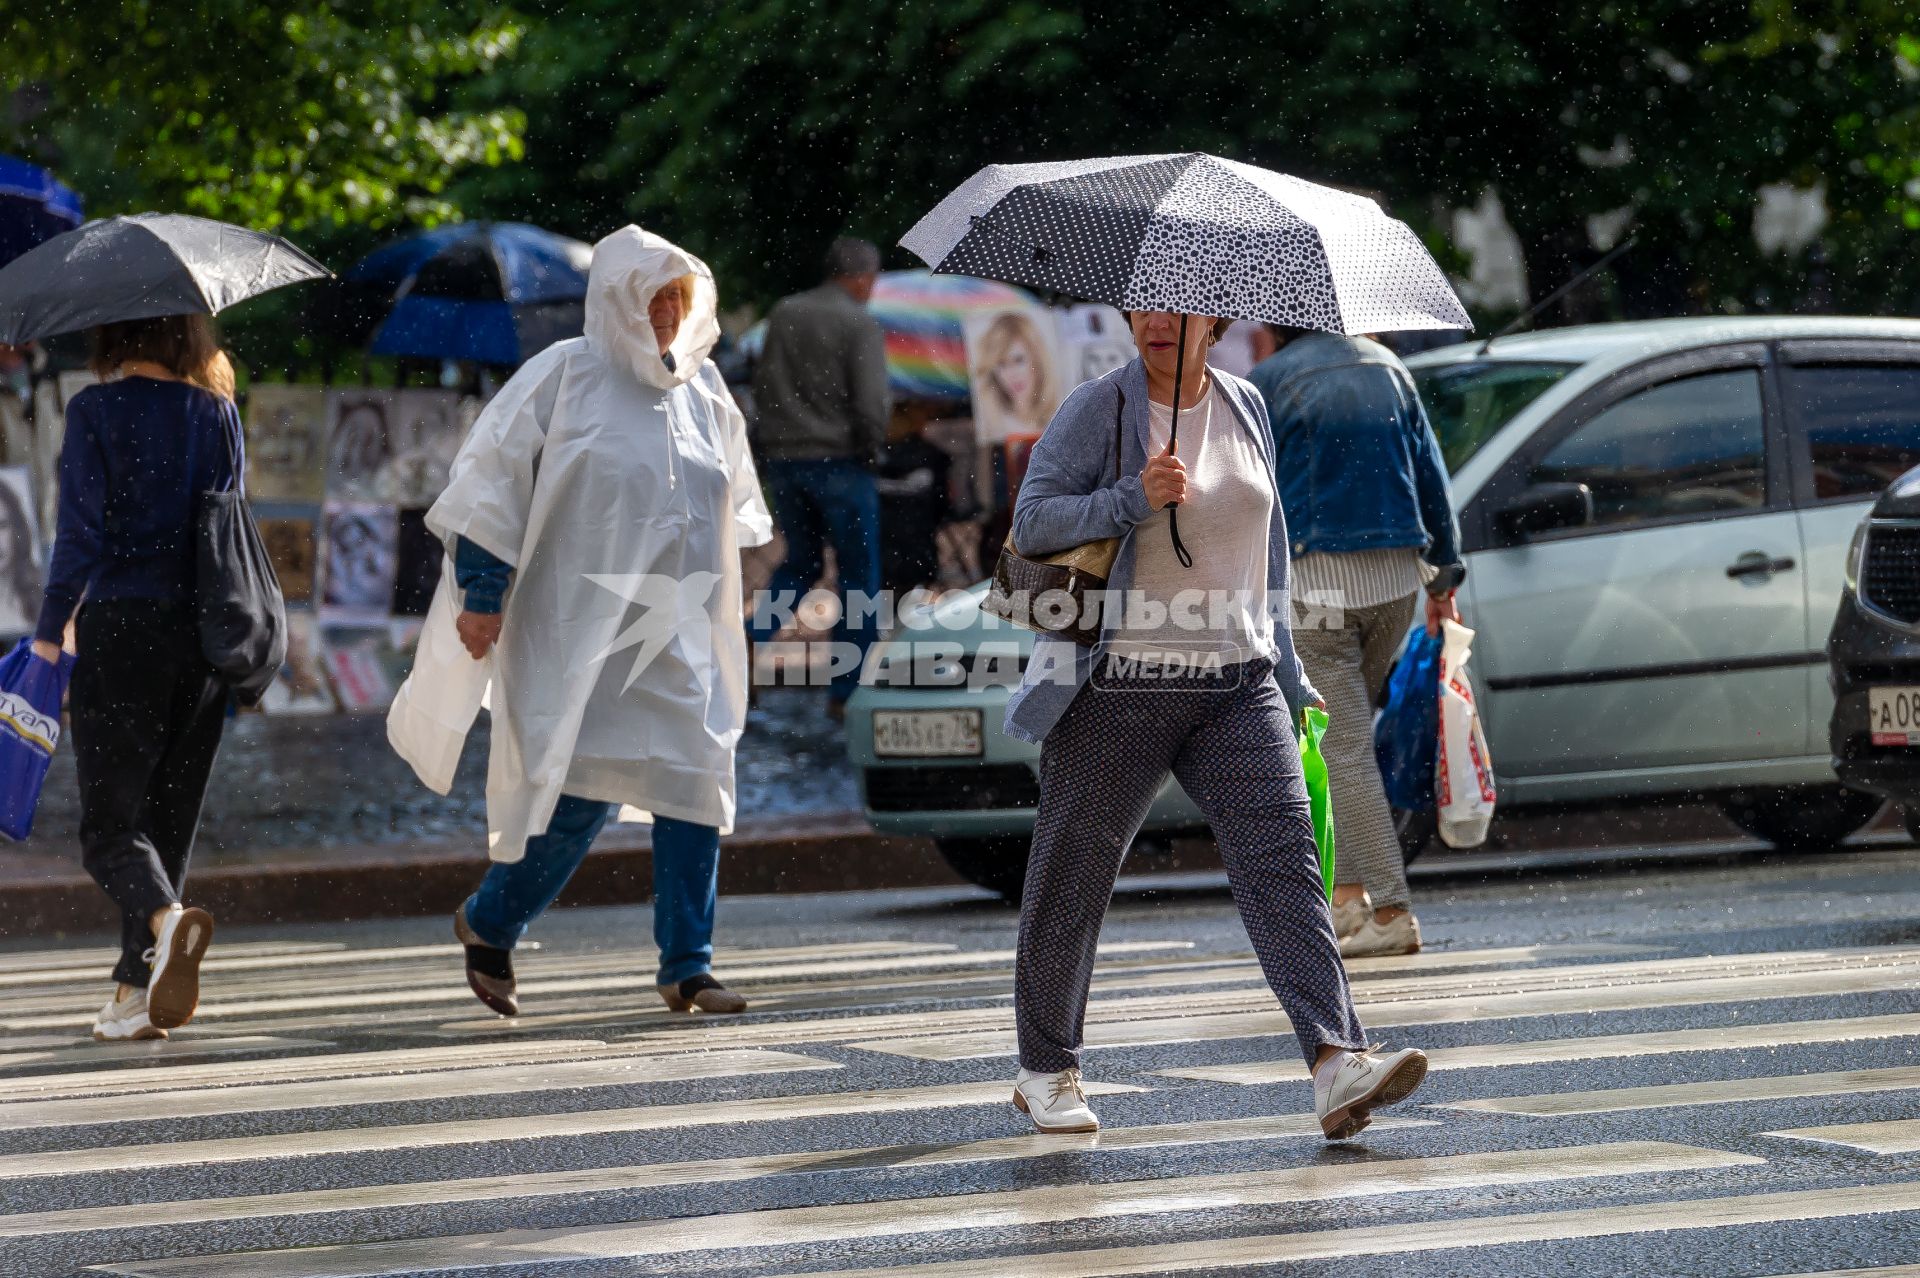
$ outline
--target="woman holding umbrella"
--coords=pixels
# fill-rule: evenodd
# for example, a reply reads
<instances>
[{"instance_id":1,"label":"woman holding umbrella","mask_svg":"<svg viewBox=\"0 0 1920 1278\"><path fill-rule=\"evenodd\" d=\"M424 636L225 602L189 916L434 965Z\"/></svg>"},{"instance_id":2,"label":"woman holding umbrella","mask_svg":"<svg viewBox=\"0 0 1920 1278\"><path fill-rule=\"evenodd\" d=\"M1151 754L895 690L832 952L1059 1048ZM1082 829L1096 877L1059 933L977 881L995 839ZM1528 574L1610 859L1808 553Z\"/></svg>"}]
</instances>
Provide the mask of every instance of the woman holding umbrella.
<instances>
[{"instance_id":1,"label":"woman holding umbrella","mask_svg":"<svg viewBox=\"0 0 1920 1278\"><path fill-rule=\"evenodd\" d=\"M61 456L56 544L33 642L34 654L58 665L64 633L75 615L78 647L68 697L80 791L83 864L122 913L122 952L113 974L118 987L95 1021L94 1037L104 1040L156 1039L191 1018L199 1001L198 969L214 928L207 911L182 905L186 870L231 693L204 652L196 614L200 517L206 494L239 485L245 468L231 364L219 347L208 315L267 290L326 275L325 268L283 239L208 219L168 214L141 214L93 222L47 241L0 269L0 342L17 344L65 332L93 330L92 370L103 380L70 401Z\"/></svg>"},{"instance_id":2,"label":"woman holding umbrella","mask_svg":"<svg viewBox=\"0 0 1920 1278\"><path fill-rule=\"evenodd\" d=\"M34 640L34 654L58 664L66 626L78 614L70 707L81 800L83 865L122 912L122 953L112 975L119 985L92 1028L99 1040L158 1038L190 1019L198 1000L198 965L213 931L209 914L180 902L199 815L227 713L229 691L202 654L193 603L197 496L233 483L240 460L239 422L232 401L232 374L205 315L178 315L107 324L93 330L92 370L102 381L77 393L68 405L60 463L57 539Z\"/></svg>"},{"instance_id":3,"label":"woman holding umbrella","mask_svg":"<svg viewBox=\"0 0 1920 1278\"><path fill-rule=\"evenodd\" d=\"M1007 732L1041 746L1040 800L1022 903L1014 992L1020 1063L1013 1102L1047 1133L1097 1130L1077 1060L1099 928L1124 854L1170 772L1207 816L1264 973L1292 1023L1312 1076L1316 1113L1328 1139L1345 1139L1368 1125L1371 1109L1405 1100L1423 1080L1428 1063L1418 1050L1368 1050L1335 942L1294 735L1303 707L1320 700L1302 670L1289 633L1289 541L1275 486L1273 441L1261 395L1243 380L1206 368L1205 353L1226 317L1333 326L1374 323L1386 297L1402 311L1460 308L1415 237L1367 201L1215 157L1190 154L987 168L947 198L902 240L937 269L985 275L1115 304L1128 314L1139 357L1076 390L1061 406L1034 449L1013 519L1012 541L1027 558L1117 538L1097 632L1089 644L1044 631L1007 711Z\"/></svg>"}]
</instances>

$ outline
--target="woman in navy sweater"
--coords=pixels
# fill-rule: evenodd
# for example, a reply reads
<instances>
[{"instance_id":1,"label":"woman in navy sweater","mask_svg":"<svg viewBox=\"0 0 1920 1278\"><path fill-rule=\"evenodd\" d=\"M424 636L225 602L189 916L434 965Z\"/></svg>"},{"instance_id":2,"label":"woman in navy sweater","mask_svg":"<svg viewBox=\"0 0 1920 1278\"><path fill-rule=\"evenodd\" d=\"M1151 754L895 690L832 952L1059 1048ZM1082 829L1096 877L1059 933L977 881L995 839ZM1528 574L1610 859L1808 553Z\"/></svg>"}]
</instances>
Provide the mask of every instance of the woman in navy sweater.
<instances>
[{"instance_id":1,"label":"woman in navy sweater","mask_svg":"<svg viewBox=\"0 0 1920 1278\"><path fill-rule=\"evenodd\" d=\"M203 799L228 707L228 692L202 654L194 614L197 506L201 492L226 486L240 463L241 447L230 369L206 316L192 315L129 321L95 329L93 369L102 380L71 399L60 461L57 539L33 648L38 657L54 661L74 613L77 657L68 703L79 781L83 864L122 913L122 954L112 974L119 986L95 1022L94 1038L104 1040L160 1038L192 1017L198 998L198 966L213 932L206 911L183 907L180 898Z\"/></svg>"}]
</instances>

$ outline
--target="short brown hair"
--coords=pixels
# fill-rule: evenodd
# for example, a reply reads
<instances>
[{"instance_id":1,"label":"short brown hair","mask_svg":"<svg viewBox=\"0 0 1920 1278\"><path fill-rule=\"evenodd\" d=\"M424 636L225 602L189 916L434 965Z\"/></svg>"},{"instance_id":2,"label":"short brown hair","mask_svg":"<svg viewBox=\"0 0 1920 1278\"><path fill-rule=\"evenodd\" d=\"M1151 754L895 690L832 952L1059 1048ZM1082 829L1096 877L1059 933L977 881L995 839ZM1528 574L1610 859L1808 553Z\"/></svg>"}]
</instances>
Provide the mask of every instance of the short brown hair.
<instances>
[{"instance_id":1,"label":"short brown hair","mask_svg":"<svg viewBox=\"0 0 1920 1278\"><path fill-rule=\"evenodd\" d=\"M1227 332L1237 321L1231 318L1216 318L1213 323L1211 331L1211 340L1216 343L1223 338ZM1136 312L1129 310L1123 310L1122 314L1130 324L1132 315Z\"/></svg>"},{"instance_id":2,"label":"short brown hair","mask_svg":"<svg viewBox=\"0 0 1920 1278\"><path fill-rule=\"evenodd\" d=\"M104 380L130 361L148 361L161 365L177 377L215 392L231 395L231 371L223 379L218 375L223 357L211 318L201 313L144 318L104 324L92 330L91 371Z\"/></svg>"}]
</instances>

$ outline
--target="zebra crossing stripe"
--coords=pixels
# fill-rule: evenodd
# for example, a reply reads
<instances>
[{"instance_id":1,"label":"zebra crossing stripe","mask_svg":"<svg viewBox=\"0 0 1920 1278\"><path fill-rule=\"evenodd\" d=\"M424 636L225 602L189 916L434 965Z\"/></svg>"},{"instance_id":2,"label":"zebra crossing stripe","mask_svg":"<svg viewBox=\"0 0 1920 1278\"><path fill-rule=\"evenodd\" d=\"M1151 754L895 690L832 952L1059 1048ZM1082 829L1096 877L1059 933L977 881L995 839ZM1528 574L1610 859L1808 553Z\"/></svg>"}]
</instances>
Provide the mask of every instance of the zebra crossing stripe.
<instances>
[{"instance_id":1,"label":"zebra crossing stripe","mask_svg":"<svg viewBox=\"0 0 1920 1278\"><path fill-rule=\"evenodd\" d=\"M83 968L93 973L96 983L104 981L104 974L120 957L118 950L104 948L88 948L45 951L25 951L0 955L0 973L26 972L72 968ZM310 955L345 951L349 948L342 941L324 942L239 942L222 944L222 953L228 955Z\"/></svg>"},{"instance_id":2,"label":"zebra crossing stripe","mask_svg":"<svg viewBox=\"0 0 1920 1278\"><path fill-rule=\"evenodd\" d=\"M439 1181L356 1186L325 1190L139 1204L120 1227L138 1229L164 1226L587 1193L633 1191L850 1169L902 1169L1204 1144L1323 1138L1316 1118L1309 1114L1114 1129L1074 1136L1025 1135L951 1144L844 1149ZM96 1231L111 1228L99 1206L0 1216L0 1238ZM1368 1133L1437 1126L1432 1120L1376 1117Z\"/></svg>"},{"instance_id":3,"label":"zebra crossing stripe","mask_svg":"<svg viewBox=\"0 0 1920 1278\"><path fill-rule=\"evenodd\" d=\"M62 1046L29 1051L0 1051L0 1071L47 1064L91 1064L104 1061L122 1065L163 1058L280 1051L322 1049L333 1045L323 1040L256 1035L234 1036L198 1036L192 1035L131 1043L116 1042L104 1043L64 1036L56 1040ZM10 1093L14 1083L33 1076L7 1077L2 1084ZM101 1070L96 1077L118 1072ZM158 1072L166 1066L140 1072Z\"/></svg>"},{"instance_id":4,"label":"zebra crossing stripe","mask_svg":"<svg viewBox=\"0 0 1920 1278\"><path fill-rule=\"evenodd\" d=\"M1763 1134L1772 1137L1843 1146L1878 1155L1902 1154L1920 1152L1920 1118L1782 1130Z\"/></svg>"},{"instance_id":5,"label":"zebra crossing stripe","mask_svg":"<svg viewBox=\"0 0 1920 1278\"><path fill-rule=\"evenodd\" d=\"M246 1275L250 1278L365 1278L435 1269L551 1265L590 1260L625 1260L737 1248L748 1240L753 1247L800 1246L1008 1225L1035 1225L1391 1194L1764 1165L1755 1157L1660 1142L1630 1142L1547 1150L1505 1151L1137 1181L1087 1183L929 1198L789 1208L625 1224L513 1231L490 1234L184 1258L99 1267L98 1272L132 1275Z\"/></svg>"},{"instance_id":6,"label":"zebra crossing stripe","mask_svg":"<svg viewBox=\"0 0 1920 1278\"><path fill-rule=\"evenodd\" d=\"M1549 1117L1716 1104L1871 1093L1920 1088L1920 1067L1900 1067L1792 1075L1744 1078L1578 1092L1435 1103L1434 1107L1481 1113L1538 1117Z\"/></svg>"},{"instance_id":7,"label":"zebra crossing stripe","mask_svg":"<svg viewBox=\"0 0 1920 1278\"><path fill-rule=\"evenodd\" d=\"M1578 987L1483 996L1373 1002L1365 986L1355 986L1356 1003L1369 1029L1580 1013L1857 994L1920 987L1920 967L1858 970L1822 970L1761 977L1744 976L1633 985ZM1097 1023L1091 1013L1083 1047L1096 1048L1287 1035L1293 1032L1285 1016L1277 1010ZM836 1039L858 1049L939 1061L1010 1055L1016 1049L1011 1029L876 1040ZM847 1024L845 1030L858 1032L857 1024Z\"/></svg>"},{"instance_id":8,"label":"zebra crossing stripe","mask_svg":"<svg viewBox=\"0 0 1920 1278\"><path fill-rule=\"evenodd\" d=\"M343 1128L254 1136L0 1155L0 1180L118 1171L152 1167L157 1149L163 1149L168 1167L248 1162L331 1154L363 1154L615 1133L674 1130L720 1124L764 1123L858 1114L905 1113L927 1110L1010 1104L1011 1084L1000 1082L869 1090L658 1105L627 1108L358 1128ZM1086 1083L1088 1095L1111 1095L1146 1091L1137 1085Z\"/></svg>"},{"instance_id":9,"label":"zebra crossing stripe","mask_svg":"<svg viewBox=\"0 0 1920 1278\"><path fill-rule=\"evenodd\" d=\"M1920 1181L1875 1185L1869 1193L1856 1187L1735 1196L1467 1218L1452 1217L1426 1222L1286 1234L1193 1240L1169 1244L1004 1256L872 1269L806 1272L804 1278L979 1278L984 1266L1017 1273L1023 1278L1117 1278L1355 1257L1406 1254L1811 1220L1826 1220L1920 1211ZM1799 1278L1909 1278L1903 1269L1868 1270ZM132 1275L178 1272L132 1265L125 1268L101 1267L104 1272ZM261 1270L262 1278L283 1272ZM778 1278L803 1278L790 1272Z\"/></svg>"},{"instance_id":10,"label":"zebra crossing stripe","mask_svg":"<svg viewBox=\"0 0 1920 1278\"><path fill-rule=\"evenodd\" d=\"M619 1056L632 1054L594 1039L545 1040L317 1054L240 1062L226 1061L111 1071L66 1072L19 1076L0 1081L8 1101L219 1087L253 1083L284 1082L575 1059L604 1055ZM313 1040L293 1040L317 1049L328 1045ZM140 1045L100 1044L103 1048L123 1050Z\"/></svg>"},{"instance_id":11,"label":"zebra crossing stripe","mask_svg":"<svg viewBox=\"0 0 1920 1278\"><path fill-rule=\"evenodd\" d=\"M783 1052L743 1050L524 1064L286 1083L263 1083L222 1088L0 1103L0 1131L83 1127L113 1123L168 1121L259 1112L283 1113L309 1109L605 1087L843 1069L837 1062Z\"/></svg>"},{"instance_id":12,"label":"zebra crossing stripe","mask_svg":"<svg viewBox=\"0 0 1920 1278\"><path fill-rule=\"evenodd\" d=\"M451 942L385 947L350 948L342 943L316 943L310 948L282 945L221 945L202 962L202 971L251 972L347 965L365 965L374 968L395 964L443 963L460 959L461 946ZM717 964L761 963L956 951L954 944L901 940L873 940L802 946L716 950ZM40 963L15 967L0 960L0 987L69 982L99 985L118 954L105 950L71 957L74 952L55 952ZM633 961L629 955L542 953L538 961L559 968L577 966L606 971L630 969ZM527 943L521 948L538 953L538 943Z\"/></svg>"},{"instance_id":13,"label":"zebra crossing stripe","mask_svg":"<svg viewBox=\"0 0 1920 1278\"><path fill-rule=\"evenodd\" d=\"M1920 1013L1848 1019L1759 1023L1695 1029L1501 1043L1428 1050L1429 1070L1460 1070L1541 1063L1784 1046L1789 1045L1920 1036ZM1306 1080L1310 1075L1301 1061L1292 1059L1160 1070L1153 1073L1167 1077L1246 1085L1259 1085Z\"/></svg>"}]
</instances>

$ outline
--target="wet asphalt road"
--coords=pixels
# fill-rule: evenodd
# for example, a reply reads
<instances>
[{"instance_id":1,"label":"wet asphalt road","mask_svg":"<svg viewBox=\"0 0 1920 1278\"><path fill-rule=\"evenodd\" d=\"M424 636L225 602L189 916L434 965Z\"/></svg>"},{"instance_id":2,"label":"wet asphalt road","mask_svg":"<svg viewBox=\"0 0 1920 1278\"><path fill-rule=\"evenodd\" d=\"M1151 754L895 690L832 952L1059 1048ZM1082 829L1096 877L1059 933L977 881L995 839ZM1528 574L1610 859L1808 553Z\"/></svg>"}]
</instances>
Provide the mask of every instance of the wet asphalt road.
<instances>
[{"instance_id":1,"label":"wet asphalt road","mask_svg":"<svg viewBox=\"0 0 1920 1278\"><path fill-rule=\"evenodd\" d=\"M1376 1037L1436 1053L1426 1087L1355 1141L1330 1147L1297 1124L1310 1095L1222 884L1211 877L1129 880L1113 905L1089 1023L1088 1080L1129 1090L1093 1098L1107 1128L1100 1138L1033 1138L1006 1101L1011 910L966 889L723 901L719 971L757 1000L744 1019L667 1015L652 994L644 909L558 911L535 929L542 949L522 956L525 1016L503 1023L468 998L440 920L222 932L199 1020L162 1051L86 1047L79 1039L102 991L91 954L63 958L20 946L0 956L0 1274L373 1274L1029 1274L1602 1275L1798 1276L1920 1260L1920 1152L1920 1094L1920 851L1885 844L1801 858L1722 850L1671 858L1619 851L1597 866L1576 854L1423 863L1415 885L1429 949L1416 959L1354 963L1356 995Z\"/></svg>"}]
</instances>

